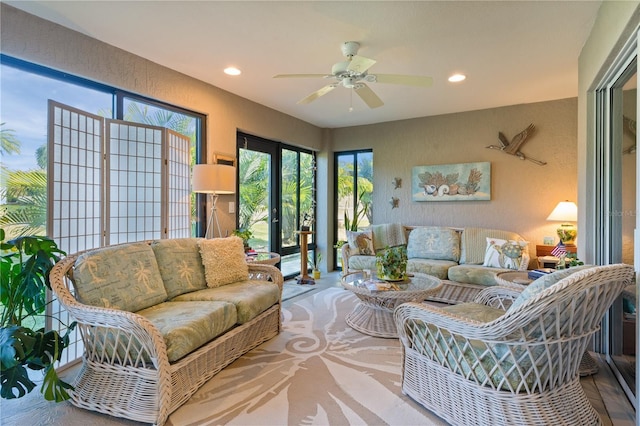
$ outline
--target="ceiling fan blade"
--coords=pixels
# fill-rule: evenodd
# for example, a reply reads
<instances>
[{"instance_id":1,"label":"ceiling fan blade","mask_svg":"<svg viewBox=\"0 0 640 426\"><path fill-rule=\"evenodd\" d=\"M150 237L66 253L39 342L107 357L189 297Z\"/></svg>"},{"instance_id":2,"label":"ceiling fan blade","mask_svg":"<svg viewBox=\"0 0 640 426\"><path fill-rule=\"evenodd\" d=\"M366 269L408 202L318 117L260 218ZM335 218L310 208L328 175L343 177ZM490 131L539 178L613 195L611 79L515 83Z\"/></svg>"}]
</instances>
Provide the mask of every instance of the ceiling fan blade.
<instances>
[{"instance_id":1,"label":"ceiling fan blade","mask_svg":"<svg viewBox=\"0 0 640 426\"><path fill-rule=\"evenodd\" d=\"M375 74L376 82L381 83L398 84L421 87L429 87L433 85L433 80L431 77L419 76L406 75L388 74Z\"/></svg>"},{"instance_id":2,"label":"ceiling fan blade","mask_svg":"<svg viewBox=\"0 0 640 426\"><path fill-rule=\"evenodd\" d=\"M331 84L326 86L316 91L299 101L298 100L298 104L307 104L328 93L334 89L338 86L338 83L333 83Z\"/></svg>"},{"instance_id":3,"label":"ceiling fan blade","mask_svg":"<svg viewBox=\"0 0 640 426\"><path fill-rule=\"evenodd\" d=\"M352 71L359 73L363 73L376 63L376 61L372 59L357 55L356 55L351 58L347 70Z\"/></svg>"},{"instance_id":4,"label":"ceiling fan blade","mask_svg":"<svg viewBox=\"0 0 640 426\"><path fill-rule=\"evenodd\" d=\"M323 78L328 76L325 74L281 74L273 76L273 78Z\"/></svg>"},{"instance_id":5,"label":"ceiling fan blade","mask_svg":"<svg viewBox=\"0 0 640 426\"><path fill-rule=\"evenodd\" d=\"M371 108L376 108L385 104L383 102L366 84L360 83L354 89L357 95Z\"/></svg>"}]
</instances>

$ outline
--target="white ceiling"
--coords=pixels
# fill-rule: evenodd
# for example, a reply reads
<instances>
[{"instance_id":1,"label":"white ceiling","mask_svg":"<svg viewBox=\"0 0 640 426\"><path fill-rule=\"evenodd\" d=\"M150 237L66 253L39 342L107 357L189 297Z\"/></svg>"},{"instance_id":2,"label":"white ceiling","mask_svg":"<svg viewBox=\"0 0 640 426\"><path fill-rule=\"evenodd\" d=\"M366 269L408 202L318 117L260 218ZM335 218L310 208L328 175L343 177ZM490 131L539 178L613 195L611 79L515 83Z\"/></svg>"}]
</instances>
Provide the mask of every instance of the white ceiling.
<instances>
[{"instance_id":1,"label":"white ceiling","mask_svg":"<svg viewBox=\"0 0 640 426\"><path fill-rule=\"evenodd\" d=\"M601 1L412 1L339 1L86 1L5 1L11 5L75 30L238 95L321 127L334 128L573 97L578 95L578 57L591 29ZM323 79L272 79L275 74L298 73L329 74L333 63L345 60L339 48L344 41L356 41L361 44L360 55L377 60L368 72L433 76L434 84L430 89L378 83L368 84L384 102L384 106L371 110L348 89L340 87L306 106L296 102L330 82ZM446 79L454 72L466 73L467 80L456 85ZM232 65L244 71L240 77L228 77L221 70Z\"/></svg>"}]
</instances>

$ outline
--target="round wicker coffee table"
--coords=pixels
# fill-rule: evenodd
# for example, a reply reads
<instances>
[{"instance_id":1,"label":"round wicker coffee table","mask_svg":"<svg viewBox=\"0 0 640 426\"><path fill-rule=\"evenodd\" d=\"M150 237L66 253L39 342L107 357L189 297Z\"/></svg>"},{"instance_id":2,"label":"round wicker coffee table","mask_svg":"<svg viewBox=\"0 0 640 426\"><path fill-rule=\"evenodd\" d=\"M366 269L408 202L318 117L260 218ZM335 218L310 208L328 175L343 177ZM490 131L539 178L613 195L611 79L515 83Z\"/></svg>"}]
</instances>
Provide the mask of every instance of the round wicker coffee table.
<instances>
[{"instance_id":1,"label":"round wicker coffee table","mask_svg":"<svg viewBox=\"0 0 640 426\"><path fill-rule=\"evenodd\" d=\"M341 281L343 287L356 295L360 300L352 312L347 315L345 319L348 325L359 332L376 337L391 338L397 338L398 336L393 313L395 308L403 303L414 301L421 302L431 294L439 291L443 283L437 278L429 275L416 273L409 277L405 281L388 283L366 275L362 272L354 272L344 276ZM373 281L378 281L382 287L389 285L390 289L386 290L372 291L365 285Z\"/></svg>"}]
</instances>

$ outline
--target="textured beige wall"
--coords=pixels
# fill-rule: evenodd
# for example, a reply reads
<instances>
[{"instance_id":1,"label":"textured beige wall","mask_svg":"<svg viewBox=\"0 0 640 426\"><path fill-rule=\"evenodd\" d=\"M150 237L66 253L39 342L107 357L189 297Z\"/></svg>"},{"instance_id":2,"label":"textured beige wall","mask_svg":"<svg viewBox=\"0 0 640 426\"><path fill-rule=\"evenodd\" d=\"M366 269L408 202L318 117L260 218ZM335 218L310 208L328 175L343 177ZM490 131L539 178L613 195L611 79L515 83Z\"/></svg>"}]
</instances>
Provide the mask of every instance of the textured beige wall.
<instances>
[{"instance_id":1,"label":"textured beige wall","mask_svg":"<svg viewBox=\"0 0 640 426\"><path fill-rule=\"evenodd\" d=\"M333 143L337 150L372 148L374 153L374 223L397 222L414 225L436 225L460 227L481 226L518 232L534 244L541 244L544 236L556 236L557 223L547 222L546 218L558 202L567 199L575 201L577 184L576 155L576 117L577 99L562 100L445 115L334 130ZM415 166L461 163L491 162L491 201L411 202L411 170ZM527 127L530 122L536 126L536 131L521 148L522 152L534 158L546 161L548 165L540 166L496 150L486 149L486 145L499 144L497 132L502 131L509 139ZM391 182L393 177L402 177L402 188L394 190ZM400 199L398 208L392 209L388 201L393 196Z\"/></svg>"},{"instance_id":2,"label":"textured beige wall","mask_svg":"<svg viewBox=\"0 0 640 426\"><path fill-rule=\"evenodd\" d=\"M298 146L320 150L323 144L322 129L225 91L82 34L26 13L2 3L0 7L0 47L3 54L66 72L128 91L196 111L207 116L207 137L209 160L214 151L236 155L236 133L238 129L248 133ZM228 203L234 200L234 196L220 196L218 214L221 220L223 231L235 228L234 215L228 215Z\"/></svg>"}]
</instances>

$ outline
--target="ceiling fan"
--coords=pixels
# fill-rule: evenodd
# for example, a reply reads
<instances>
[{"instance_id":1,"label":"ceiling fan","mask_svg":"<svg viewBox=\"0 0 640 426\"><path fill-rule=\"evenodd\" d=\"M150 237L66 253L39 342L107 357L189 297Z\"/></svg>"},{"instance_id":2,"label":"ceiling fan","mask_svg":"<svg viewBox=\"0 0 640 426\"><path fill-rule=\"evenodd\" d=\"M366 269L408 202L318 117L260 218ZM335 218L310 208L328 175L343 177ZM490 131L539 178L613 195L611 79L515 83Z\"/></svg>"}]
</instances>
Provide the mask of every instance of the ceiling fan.
<instances>
[{"instance_id":1,"label":"ceiling fan","mask_svg":"<svg viewBox=\"0 0 640 426\"><path fill-rule=\"evenodd\" d=\"M334 64L330 74L283 74L275 75L274 78L329 78L337 80L323 87L300 100L297 104L307 104L330 92L337 87L341 86L351 89L371 108L376 108L385 104L366 83L380 83L399 84L420 87L427 87L432 86L432 77L391 74L368 74L369 68L375 64L376 60L357 55L360 44L349 40L341 45L341 51L348 60Z\"/></svg>"}]
</instances>

